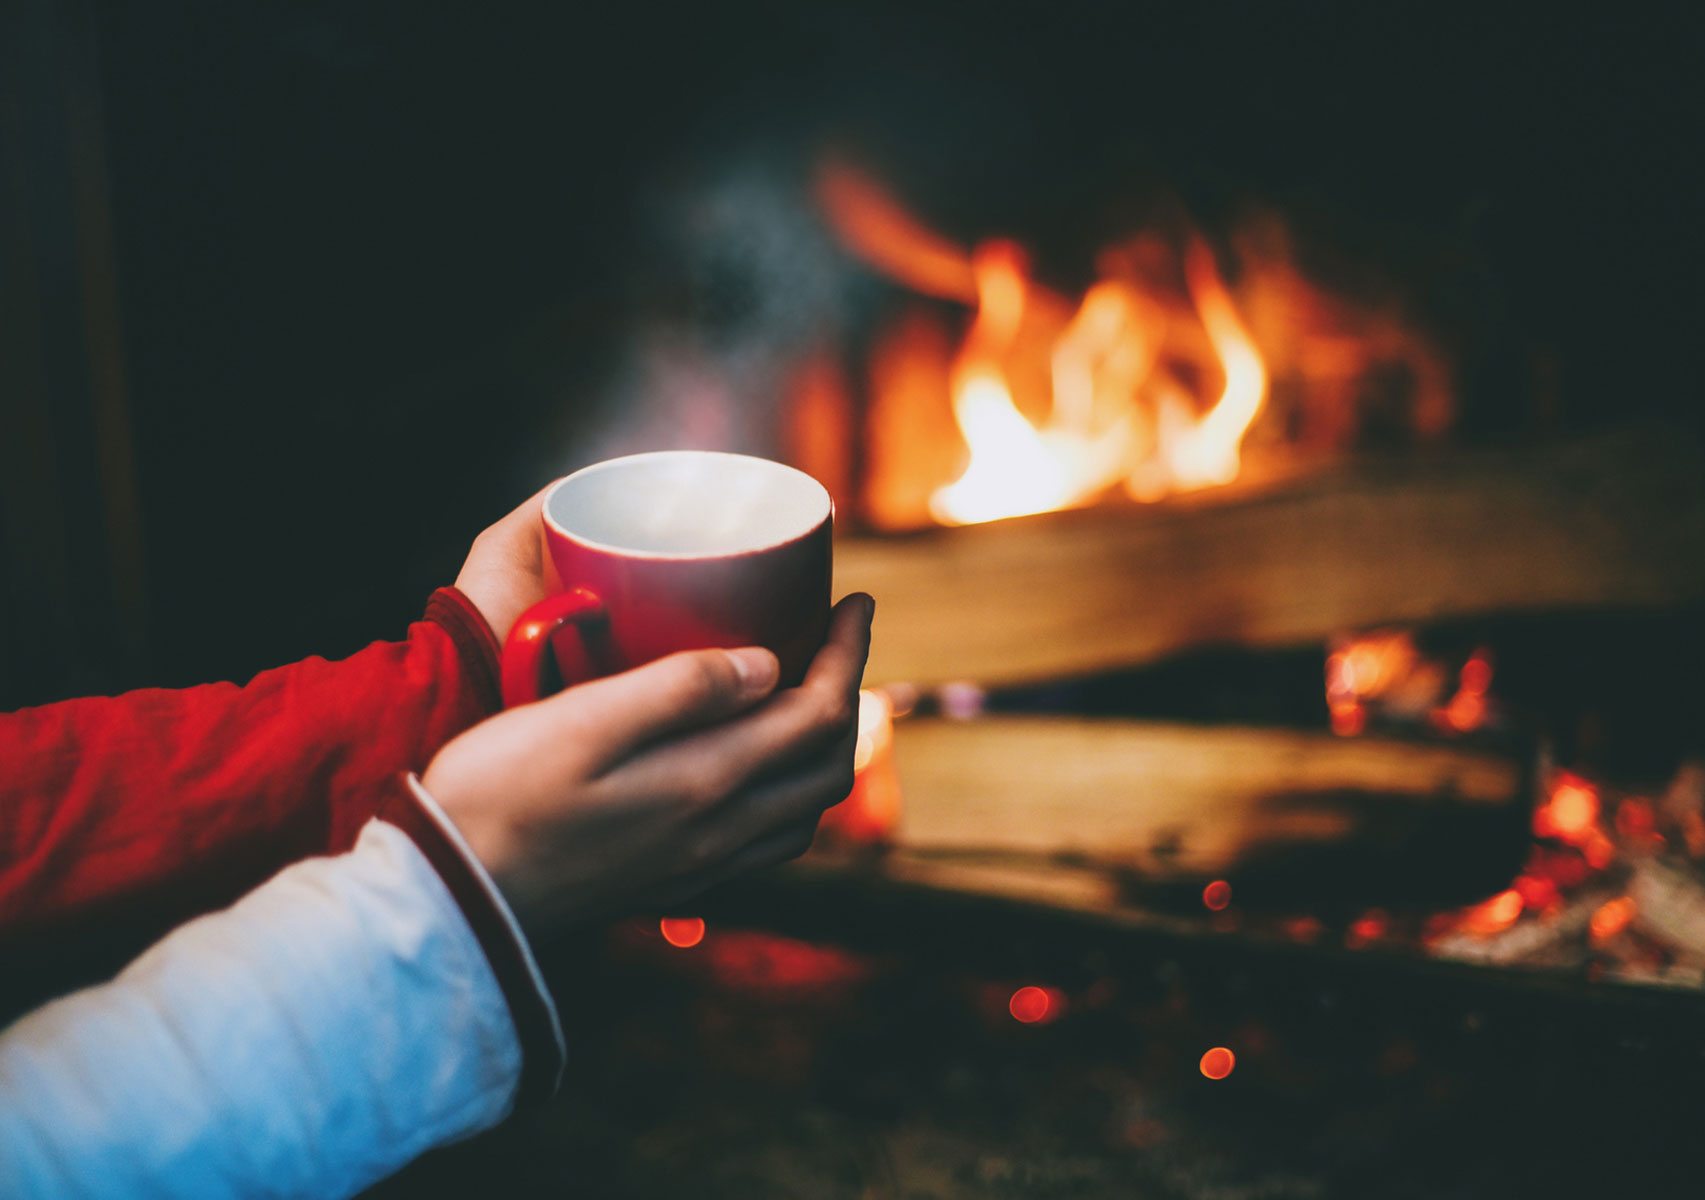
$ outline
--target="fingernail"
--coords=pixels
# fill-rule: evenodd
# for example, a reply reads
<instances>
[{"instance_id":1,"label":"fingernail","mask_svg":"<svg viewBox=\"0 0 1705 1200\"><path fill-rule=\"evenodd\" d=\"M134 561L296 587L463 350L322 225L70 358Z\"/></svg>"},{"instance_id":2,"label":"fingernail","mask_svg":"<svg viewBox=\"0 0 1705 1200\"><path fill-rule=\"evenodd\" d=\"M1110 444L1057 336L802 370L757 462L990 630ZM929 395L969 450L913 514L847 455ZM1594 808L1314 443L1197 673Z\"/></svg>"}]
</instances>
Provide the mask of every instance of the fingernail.
<instances>
[{"instance_id":1,"label":"fingernail","mask_svg":"<svg viewBox=\"0 0 1705 1200\"><path fill-rule=\"evenodd\" d=\"M758 647L725 651L734 667L744 690L748 692L761 692L769 690L774 684L779 674L779 662L772 652Z\"/></svg>"},{"instance_id":2,"label":"fingernail","mask_svg":"<svg viewBox=\"0 0 1705 1200\"><path fill-rule=\"evenodd\" d=\"M866 614L866 620L867 622L873 619L876 605L875 598L867 594L863 596L863 602Z\"/></svg>"}]
</instances>

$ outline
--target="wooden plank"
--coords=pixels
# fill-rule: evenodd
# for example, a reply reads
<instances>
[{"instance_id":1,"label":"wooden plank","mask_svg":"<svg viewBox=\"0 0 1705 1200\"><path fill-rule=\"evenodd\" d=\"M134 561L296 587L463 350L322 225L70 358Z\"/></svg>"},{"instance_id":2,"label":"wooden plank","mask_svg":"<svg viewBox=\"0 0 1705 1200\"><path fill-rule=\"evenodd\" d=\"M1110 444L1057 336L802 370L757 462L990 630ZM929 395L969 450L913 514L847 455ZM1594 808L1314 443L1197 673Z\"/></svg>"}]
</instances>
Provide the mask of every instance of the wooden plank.
<instances>
[{"instance_id":1,"label":"wooden plank","mask_svg":"<svg viewBox=\"0 0 1705 1200\"><path fill-rule=\"evenodd\" d=\"M870 591L880 603L869 681L1020 683L1134 665L1205 645L1281 646L1320 643L1339 631L1511 612L1663 608L1705 601L1705 453L1690 437L1649 431L1519 453L1483 453L1425 462L1359 463L1265 486L1236 486L1150 506L1118 505L896 537L844 539L837 550L837 589Z\"/></svg>"},{"instance_id":2,"label":"wooden plank","mask_svg":"<svg viewBox=\"0 0 1705 1200\"><path fill-rule=\"evenodd\" d=\"M1453 746L1267 729L1212 727L1069 718L992 716L964 722L936 719L903 720L896 728L895 760L905 801L898 842L906 852L1022 861L1052 858L1117 866L1154 879L1232 874L1263 858L1308 846L1351 843L1382 826L1403 835L1451 810L1500 818L1529 797L1527 761Z\"/></svg>"}]
</instances>

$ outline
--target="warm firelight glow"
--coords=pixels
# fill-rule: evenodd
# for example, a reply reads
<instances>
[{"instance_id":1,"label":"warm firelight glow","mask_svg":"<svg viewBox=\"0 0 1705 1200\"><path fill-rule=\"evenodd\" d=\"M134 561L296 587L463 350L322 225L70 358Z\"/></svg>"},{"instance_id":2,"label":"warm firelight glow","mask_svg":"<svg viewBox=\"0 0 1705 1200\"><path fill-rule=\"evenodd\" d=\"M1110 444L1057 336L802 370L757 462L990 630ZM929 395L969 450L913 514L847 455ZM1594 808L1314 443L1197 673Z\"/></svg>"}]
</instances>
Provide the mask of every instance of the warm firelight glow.
<instances>
[{"instance_id":1,"label":"warm firelight glow","mask_svg":"<svg viewBox=\"0 0 1705 1200\"><path fill-rule=\"evenodd\" d=\"M1008 1009L1013 1018L1021 1023L1030 1024L1044 1023L1058 1017L1063 998L1056 989L1027 985L1016 990L1009 999Z\"/></svg>"},{"instance_id":2,"label":"warm firelight glow","mask_svg":"<svg viewBox=\"0 0 1705 1200\"><path fill-rule=\"evenodd\" d=\"M663 937L672 946L685 949L699 945L705 937L706 927L704 920L700 918L675 918L667 917L660 920L660 929Z\"/></svg>"},{"instance_id":3,"label":"warm firelight glow","mask_svg":"<svg viewBox=\"0 0 1705 1200\"><path fill-rule=\"evenodd\" d=\"M1242 441L1262 406L1267 391L1267 373L1261 357L1221 279L1211 250L1199 241L1192 241L1184 260L1189 293L1224 373L1224 388L1215 404L1199 418L1175 393L1166 393L1158 416L1161 456L1168 478L1156 479L1151 471L1132 474L1129 489L1137 499L1152 499L1173 490L1186 490L1231 482L1238 474Z\"/></svg>"},{"instance_id":4,"label":"warm firelight glow","mask_svg":"<svg viewBox=\"0 0 1705 1200\"><path fill-rule=\"evenodd\" d=\"M831 839L859 843L879 843L891 837L897 828L901 810L900 784L893 760L893 724L896 713L888 692L865 690L860 692L854 759L855 778L852 793L825 813L819 829Z\"/></svg>"},{"instance_id":5,"label":"warm firelight glow","mask_svg":"<svg viewBox=\"0 0 1705 1200\"><path fill-rule=\"evenodd\" d=\"M1389 931L1390 917L1385 911L1378 909L1371 909L1350 923L1346 930L1346 944L1351 948L1360 948L1383 939Z\"/></svg>"},{"instance_id":6,"label":"warm firelight glow","mask_svg":"<svg viewBox=\"0 0 1705 1200\"><path fill-rule=\"evenodd\" d=\"M1524 899L1515 887L1499 893L1487 900L1464 911L1454 927L1460 932L1480 936L1488 936L1499 933L1515 924L1524 910Z\"/></svg>"},{"instance_id":7,"label":"warm firelight glow","mask_svg":"<svg viewBox=\"0 0 1705 1200\"><path fill-rule=\"evenodd\" d=\"M1493 675L1489 651L1482 647L1469 657L1460 671L1457 690L1447 702L1432 713L1435 723L1448 731L1467 733L1479 728L1485 723L1487 712L1487 698Z\"/></svg>"},{"instance_id":8,"label":"warm firelight glow","mask_svg":"<svg viewBox=\"0 0 1705 1200\"><path fill-rule=\"evenodd\" d=\"M978 308L952 375L953 411L970 453L969 463L958 479L934 492L930 503L931 515L944 524L965 524L1060 509L1084 502L1116 480L1122 461L1122 436L1117 429L1101 437L1065 427L1058 420L1038 429L1016 406L1003 365L1019 333L1030 289L1022 250L1009 242L991 242L980 248L972 258Z\"/></svg>"},{"instance_id":9,"label":"warm firelight glow","mask_svg":"<svg viewBox=\"0 0 1705 1200\"><path fill-rule=\"evenodd\" d=\"M1202 1075L1210 1080L1217 1081L1225 1079L1233 1072L1236 1062L1235 1054L1229 1049L1224 1047L1213 1047L1203 1054L1199 1066Z\"/></svg>"},{"instance_id":10,"label":"warm firelight glow","mask_svg":"<svg viewBox=\"0 0 1705 1200\"><path fill-rule=\"evenodd\" d=\"M1589 923L1590 935L1595 942L1609 941L1626 929L1636 915L1636 904L1632 897L1624 896L1605 903L1594 912Z\"/></svg>"},{"instance_id":11,"label":"warm firelight glow","mask_svg":"<svg viewBox=\"0 0 1705 1200\"><path fill-rule=\"evenodd\" d=\"M1559 772L1547 800L1535 810L1533 821L1534 834L1552 838L1585 848L1589 847L1603 836L1597 826L1600 810L1600 802L1597 790L1585 780L1566 772Z\"/></svg>"},{"instance_id":12,"label":"warm firelight glow","mask_svg":"<svg viewBox=\"0 0 1705 1200\"><path fill-rule=\"evenodd\" d=\"M818 174L818 198L842 244L872 266L919 294L969 303L974 313L947 376L950 405L966 454L959 474L929 494L928 516L943 524L968 524L1083 505L1123 486L1138 501L1230 482L1239 474L1244 440L1268 398L1269 372L1250 326L1223 277L1214 250L1200 237L1181 238L1170 281L1145 280L1115 252L1101 266L1101 277L1075 302L1037 283L1019 246L994 239L967 253L908 215L878 184L843 164L831 162ZM901 415L908 437L919 437L917 416ZM873 508L886 513L891 505L877 497Z\"/></svg>"},{"instance_id":13,"label":"warm firelight glow","mask_svg":"<svg viewBox=\"0 0 1705 1200\"><path fill-rule=\"evenodd\" d=\"M1368 702L1388 695L1394 688L1412 677L1420 657L1411 635L1403 631L1375 631L1351 638L1328 655L1326 666L1326 695L1333 733L1350 737L1362 732L1366 724Z\"/></svg>"}]
</instances>

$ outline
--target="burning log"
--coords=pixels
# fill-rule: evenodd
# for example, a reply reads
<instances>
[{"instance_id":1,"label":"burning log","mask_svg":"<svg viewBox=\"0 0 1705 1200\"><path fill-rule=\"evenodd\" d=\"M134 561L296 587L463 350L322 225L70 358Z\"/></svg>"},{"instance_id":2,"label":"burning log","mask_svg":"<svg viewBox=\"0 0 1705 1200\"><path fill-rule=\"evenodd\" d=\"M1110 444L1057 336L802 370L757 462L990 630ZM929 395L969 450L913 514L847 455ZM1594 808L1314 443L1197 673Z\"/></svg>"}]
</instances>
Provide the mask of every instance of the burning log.
<instances>
[{"instance_id":1,"label":"burning log","mask_svg":"<svg viewBox=\"0 0 1705 1200\"><path fill-rule=\"evenodd\" d=\"M1336 631L1512 612L1673 607L1705 600L1705 455L1692 440L1647 433L1518 453L1489 453L1396 464L1361 463L1279 483L1239 485L1147 506L1114 505L890 538L847 538L837 550L837 589L867 589L880 599L879 631L867 679L932 684L969 679L985 685L1011 684L1135 665L1204 645L1280 646L1322 643Z\"/></svg>"},{"instance_id":2,"label":"burning log","mask_svg":"<svg viewBox=\"0 0 1705 1200\"><path fill-rule=\"evenodd\" d=\"M1526 842L1529 763L1454 746L1265 729L1210 727L1067 718L991 716L968 722L918 718L895 726L895 754L906 797L897 843L909 854L1020 864L1050 859L1125 871L1149 886L1223 876L1271 893L1296 893L1300 875L1321 874L1391 876L1394 862L1443 856L1418 867L1470 892L1502 886L1514 871ZM1368 880L1351 879L1352 891Z\"/></svg>"}]
</instances>

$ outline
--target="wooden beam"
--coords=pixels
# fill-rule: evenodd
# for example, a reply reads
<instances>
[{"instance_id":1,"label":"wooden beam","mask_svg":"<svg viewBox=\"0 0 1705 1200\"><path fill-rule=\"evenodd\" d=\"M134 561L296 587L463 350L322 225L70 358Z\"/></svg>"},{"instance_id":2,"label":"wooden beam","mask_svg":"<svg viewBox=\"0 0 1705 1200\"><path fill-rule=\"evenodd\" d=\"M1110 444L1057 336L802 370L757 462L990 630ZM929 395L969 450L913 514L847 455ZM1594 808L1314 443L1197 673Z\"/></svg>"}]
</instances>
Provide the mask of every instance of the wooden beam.
<instances>
[{"instance_id":1,"label":"wooden beam","mask_svg":"<svg viewBox=\"0 0 1705 1200\"><path fill-rule=\"evenodd\" d=\"M1204 645L1280 646L1322 643L1336 631L1512 612L1662 608L1705 601L1705 454L1690 436L1646 432L1548 448L1393 463L1358 463L1266 486L1235 486L1150 506L1118 505L889 538L846 538L837 549L837 589L871 591L878 599L877 635L867 679L873 682L1012 684L1131 666Z\"/></svg>"},{"instance_id":2,"label":"wooden beam","mask_svg":"<svg viewBox=\"0 0 1705 1200\"><path fill-rule=\"evenodd\" d=\"M1269 729L1210 727L1071 718L991 716L965 722L925 718L903 721L896 727L895 760L905 801L898 843L908 853L1021 864L1050 858L1124 868L1151 880L1229 875L1303 847L1364 842L1402 843L1428 824L1466 814L1470 821L1505 823L1524 833L1531 764L1521 758L1453 746Z\"/></svg>"}]
</instances>

